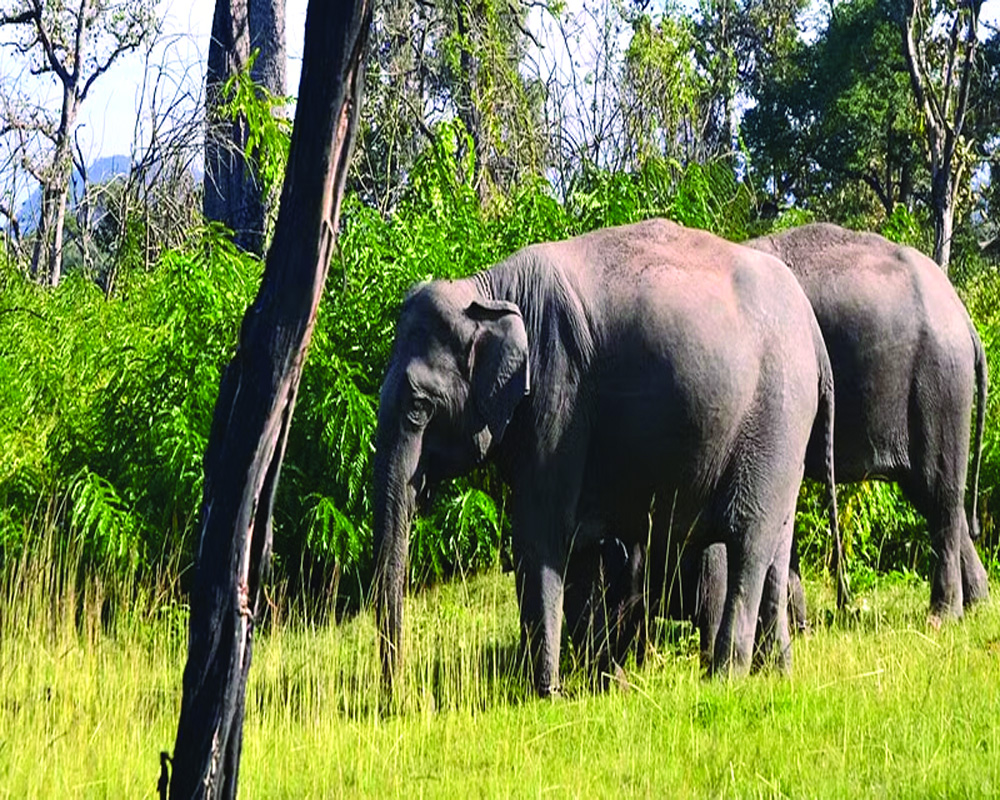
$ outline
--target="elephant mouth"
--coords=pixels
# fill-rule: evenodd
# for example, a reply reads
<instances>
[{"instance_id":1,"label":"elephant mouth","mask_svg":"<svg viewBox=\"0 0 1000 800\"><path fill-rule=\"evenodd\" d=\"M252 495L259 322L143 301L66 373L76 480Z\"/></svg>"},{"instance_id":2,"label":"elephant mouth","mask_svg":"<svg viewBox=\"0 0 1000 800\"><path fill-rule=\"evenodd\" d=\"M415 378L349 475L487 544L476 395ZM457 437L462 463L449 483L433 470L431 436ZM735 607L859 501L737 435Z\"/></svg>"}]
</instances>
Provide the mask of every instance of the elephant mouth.
<instances>
[{"instance_id":1,"label":"elephant mouth","mask_svg":"<svg viewBox=\"0 0 1000 800\"><path fill-rule=\"evenodd\" d=\"M426 513L432 504L436 494L437 483L429 479L427 473L423 471L415 477L413 484L416 490L415 495L415 503L418 512L422 514Z\"/></svg>"}]
</instances>

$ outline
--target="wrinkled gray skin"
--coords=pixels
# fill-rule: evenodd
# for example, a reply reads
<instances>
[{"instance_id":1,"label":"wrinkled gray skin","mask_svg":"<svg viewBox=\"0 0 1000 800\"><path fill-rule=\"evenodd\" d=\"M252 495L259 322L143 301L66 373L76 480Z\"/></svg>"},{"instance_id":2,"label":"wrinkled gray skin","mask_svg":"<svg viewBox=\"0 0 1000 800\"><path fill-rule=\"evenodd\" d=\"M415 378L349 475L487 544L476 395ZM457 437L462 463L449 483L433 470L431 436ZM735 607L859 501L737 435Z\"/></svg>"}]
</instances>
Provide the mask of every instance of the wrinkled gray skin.
<instances>
[{"instance_id":1,"label":"wrinkled gray skin","mask_svg":"<svg viewBox=\"0 0 1000 800\"><path fill-rule=\"evenodd\" d=\"M785 597L794 512L808 442L818 408L832 404L832 375L815 318L795 279L778 260L705 233L654 220L524 249L487 271L464 280L431 282L416 288L404 302L381 395L375 457L376 602L384 673L390 684L399 666L402 604L410 522L419 498L437 481L463 473L488 457L495 460L511 490L512 541L523 643L531 648L536 688L543 696L557 690L565 569L571 547L589 551L611 530L647 533L652 496L673 498L671 531L684 530L700 545L722 541L730 564L712 669L727 674L748 670L764 588ZM789 629L783 603L770 628L779 659L788 661ZM657 531L651 533L665 549L668 531Z\"/></svg>"},{"instance_id":2,"label":"wrinkled gray skin","mask_svg":"<svg viewBox=\"0 0 1000 800\"><path fill-rule=\"evenodd\" d=\"M838 480L846 482L876 478L898 482L905 495L927 521L937 562L931 582L931 614L938 619L962 617L963 608L988 597L988 577L971 539L978 537L977 500L987 383L985 354L979 337L959 297L941 269L919 251L893 243L875 234L853 232L830 224L813 224L750 241L746 245L781 258L798 278L816 313L833 366L836 396L835 457ZM974 395L977 405L970 510L967 517L964 504L969 460L970 425Z\"/></svg>"},{"instance_id":3,"label":"wrinkled gray skin","mask_svg":"<svg viewBox=\"0 0 1000 800\"><path fill-rule=\"evenodd\" d=\"M894 244L879 236L849 231L830 224L813 224L747 242L748 246L781 258L798 278L819 320L834 372L836 391L835 460L837 479L844 482L875 478L897 481L912 504L927 520L937 561L931 588L931 621L961 616L965 607L989 597L987 575L971 539L979 534L976 509L987 381L984 350L966 311L949 281L933 261L915 250ZM718 622L726 572L725 551L712 547L700 560L701 577L696 600L687 599L685 609L709 630ZM805 604L793 549L793 568L789 580L791 615L797 627L805 627ZM969 518L964 508L970 435L970 422L974 392L977 405ZM618 659L637 629L635 621L617 646ZM638 601L628 598L616 601L634 608ZM818 478L814 465L807 465L807 476ZM625 590L619 585L610 589L613 597ZM641 570L641 558L631 565Z\"/></svg>"}]
</instances>

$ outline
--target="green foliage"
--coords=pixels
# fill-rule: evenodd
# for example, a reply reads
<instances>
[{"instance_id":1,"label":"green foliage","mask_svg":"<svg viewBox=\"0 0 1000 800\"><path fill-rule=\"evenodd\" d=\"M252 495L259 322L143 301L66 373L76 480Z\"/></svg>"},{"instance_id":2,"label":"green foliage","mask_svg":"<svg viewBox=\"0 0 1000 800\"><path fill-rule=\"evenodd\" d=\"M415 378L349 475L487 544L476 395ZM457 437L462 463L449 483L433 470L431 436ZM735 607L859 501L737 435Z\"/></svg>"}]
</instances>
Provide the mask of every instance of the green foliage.
<instances>
[{"instance_id":1,"label":"green foliage","mask_svg":"<svg viewBox=\"0 0 1000 800\"><path fill-rule=\"evenodd\" d=\"M1000 551L1000 267L995 265L980 270L961 287L961 293L975 323L986 352L990 380L983 446L983 463L980 481L980 501L979 508L984 548L996 559Z\"/></svg>"},{"instance_id":2,"label":"green foliage","mask_svg":"<svg viewBox=\"0 0 1000 800\"><path fill-rule=\"evenodd\" d=\"M256 292L262 264L237 252L220 231L210 228L192 233L184 247L163 252L152 270L121 270L118 290L111 298L75 274L54 291L40 289L11 263L0 265L0 560L7 564L41 544L31 522L43 512L55 536L77 548L84 565L102 564L124 573L153 574L165 564L188 564L202 489L202 461L222 368L232 355L241 316ZM652 157L631 174L584 168L562 203L544 180L525 181L514 195L484 206L472 185L468 135L456 120L436 126L432 142L416 159L395 213L387 217L350 194L343 205L343 226L301 383L274 513L274 554L277 571L296 589L338 592L341 604L356 607L363 598L372 569L372 458L379 389L390 351L399 304L412 284L433 277L461 277L485 268L529 243L562 239L587 230L661 215L738 240L753 233L756 198L727 160L686 166ZM444 485L411 534L411 578L418 585L481 569L502 560L507 543L503 488L494 472L485 470ZM923 523L890 487L871 485L845 490L840 503L851 563L859 575L889 569L922 570L927 555ZM1000 374L996 275L982 271L965 292L989 349L993 374ZM1000 409L992 392L983 482L985 529L995 539L1000 463ZM806 492L801 509L807 555L822 556L827 547L821 495ZM890 220L899 239L916 231L914 220L899 208ZM777 228L805 221L810 212L790 210L778 217Z\"/></svg>"},{"instance_id":3,"label":"green foliage","mask_svg":"<svg viewBox=\"0 0 1000 800\"><path fill-rule=\"evenodd\" d=\"M222 95L227 101L218 107L217 112L224 119L237 120L242 119L246 126L247 141L243 154L261 187L261 198L275 198L281 187L289 152L292 123L287 111L293 100L289 97L276 96L265 87L254 82L251 72L259 51L254 51L243 70L238 71L228 78L222 89Z\"/></svg>"},{"instance_id":4,"label":"green foliage","mask_svg":"<svg viewBox=\"0 0 1000 800\"><path fill-rule=\"evenodd\" d=\"M891 241L917 248L927 253L933 244L928 235L929 227L904 205L898 203L894 208L892 213L878 229L881 234Z\"/></svg>"},{"instance_id":5,"label":"green foliage","mask_svg":"<svg viewBox=\"0 0 1000 800\"><path fill-rule=\"evenodd\" d=\"M625 172L615 173L585 165L569 195L567 203L569 215L574 218L573 231L580 232L613 225L619 225L659 216L665 217L690 227L705 229L732 240L740 240L748 237L755 210L755 198L751 189L737 178L730 163L725 160L702 163L694 162L683 168L678 162L651 157L634 173Z\"/></svg>"},{"instance_id":6,"label":"green foliage","mask_svg":"<svg viewBox=\"0 0 1000 800\"><path fill-rule=\"evenodd\" d=\"M756 105L745 114L742 127L757 175L776 199L784 202L791 193L800 205L816 209L822 218L840 219L850 227L873 228L892 211L896 203L911 204L920 185L926 189L928 180L921 149L921 133L901 47L901 34L883 0L853 0L833 6L827 26L812 43L798 42L771 71L760 76L754 91Z\"/></svg>"},{"instance_id":7,"label":"green foliage","mask_svg":"<svg viewBox=\"0 0 1000 800\"><path fill-rule=\"evenodd\" d=\"M915 512L896 484L869 481L838 486L839 523L852 591L866 591L872 586L878 575L888 573L907 576L929 574L932 555L925 520ZM828 527L826 491L822 484L806 481L801 490L797 513L797 539L801 557L810 569L818 570L827 562L832 550Z\"/></svg>"},{"instance_id":8,"label":"green foliage","mask_svg":"<svg viewBox=\"0 0 1000 800\"><path fill-rule=\"evenodd\" d=\"M213 229L193 235L188 250L166 252L155 272L129 275L119 297L108 299L94 285L72 275L54 292L45 292L11 269L4 273L0 325L0 348L9 356L0 361L0 405L6 412L0 423L0 504L5 510L0 537L0 560L23 550L35 511L54 499L61 510L56 526L83 541L82 557L87 564L112 562L124 569L154 566L184 547L200 500L201 464L221 368L232 352L238 320L256 287L260 266L250 258L238 255L230 243Z\"/></svg>"},{"instance_id":9,"label":"green foliage","mask_svg":"<svg viewBox=\"0 0 1000 800\"><path fill-rule=\"evenodd\" d=\"M689 18L678 13L667 13L655 25L646 14L633 23L634 32L624 56L622 83L626 148L638 164L659 157L688 161L700 147L697 134L704 128L703 114L708 113L703 99L710 93L707 78L697 68L694 56L696 45L693 22Z\"/></svg>"}]
</instances>

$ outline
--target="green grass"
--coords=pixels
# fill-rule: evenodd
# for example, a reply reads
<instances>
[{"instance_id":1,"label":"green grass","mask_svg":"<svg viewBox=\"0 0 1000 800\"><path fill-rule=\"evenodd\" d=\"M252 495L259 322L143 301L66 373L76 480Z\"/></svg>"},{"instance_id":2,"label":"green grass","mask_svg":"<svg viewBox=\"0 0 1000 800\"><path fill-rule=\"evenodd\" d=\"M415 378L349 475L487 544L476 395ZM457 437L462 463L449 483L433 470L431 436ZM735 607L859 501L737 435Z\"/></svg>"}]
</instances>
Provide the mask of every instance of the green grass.
<instances>
[{"instance_id":1,"label":"green grass","mask_svg":"<svg viewBox=\"0 0 1000 800\"><path fill-rule=\"evenodd\" d=\"M865 595L852 623L827 628L822 620L832 604L826 586L807 583L816 619L812 635L794 642L794 670L789 677L767 674L733 682L707 681L700 676L693 639L680 628L653 650L642 668L626 667L627 686L591 691L580 671L569 673L563 699L537 701L519 675L512 576L498 572L437 587L408 601L407 658L402 710L380 712L373 622L369 613L338 625L309 625L298 612L274 617L256 645L247 702L241 781L242 797L389 797L820 796L993 796L1000 789L1000 609L993 602L938 632L926 627L926 584L878 583ZM186 634L184 610L138 592L131 612L101 621L102 592L94 587L80 595L35 579L0 596L0 797L147 797L155 794L159 750L173 748Z\"/></svg>"}]
</instances>

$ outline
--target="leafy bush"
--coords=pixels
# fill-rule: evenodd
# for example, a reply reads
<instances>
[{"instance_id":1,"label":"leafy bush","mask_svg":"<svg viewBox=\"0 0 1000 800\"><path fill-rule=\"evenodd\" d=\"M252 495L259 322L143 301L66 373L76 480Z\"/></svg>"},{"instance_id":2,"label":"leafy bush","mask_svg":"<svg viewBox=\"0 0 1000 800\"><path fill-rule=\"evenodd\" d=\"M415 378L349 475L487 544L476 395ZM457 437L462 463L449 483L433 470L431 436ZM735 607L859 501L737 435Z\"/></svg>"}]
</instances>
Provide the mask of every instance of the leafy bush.
<instances>
[{"instance_id":1,"label":"leafy bush","mask_svg":"<svg viewBox=\"0 0 1000 800\"><path fill-rule=\"evenodd\" d=\"M70 276L54 291L34 285L12 263L0 266L0 563L37 544L33 519L51 510L52 530L76 545L84 563L138 575L188 563L202 486L202 462L221 371L233 352L240 318L256 292L262 265L234 249L222 232L211 227L193 232L184 247L163 253L153 271L121 270L117 292L111 298L79 276ZM396 214L386 219L351 195L343 205L343 226L302 379L275 508L274 560L278 573L307 588L338 592L344 604L359 604L372 571L372 460L379 387L390 351L399 304L410 286L429 277L462 277L487 267L529 243L566 238L592 228L663 215L740 240L753 228L754 196L725 162L687 167L654 160L632 175L585 169L562 203L544 180L524 183L517 194L483 209L467 179L470 165L456 165L463 130L449 122L415 164ZM497 562L506 548L503 488L494 472L483 470L447 484L411 533L411 578L421 585ZM922 524L894 487L871 484L842 490L840 507L852 566L858 576L888 569L920 570L928 552ZM991 374L1000 375L1000 283L995 272L980 271L964 291L990 353ZM1000 476L1000 407L996 389L990 395L983 487L984 530L995 548ZM806 557L827 552L821 490L806 489L800 507ZM904 236L909 222L898 218Z\"/></svg>"},{"instance_id":2,"label":"leafy bush","mask_svg":"<svg viewBox=\"0 0 1000 800\"><path fill-rule=\"evenodd\" d=\"M986 352L990 380L983 443L983 461L980 482L979 508L983 546L995 563L1000 553L1000 266L980 266L961 288L961 293L975 323Z\"/></svg>"},{"instance_id":3,"label":"leafy bush","mask_svg":"<svg viewBox=\"0 0 1000 800\"><path fill-rule=\"evenodd\" d=\"M19 553L27 543L34 511L56 497L66 534L82 539L84 561L117 563L123 570L151 566L185 548L200 498L201 464L221 368L232 354L238 321L258 284L259 265L236 251L217 230L193 233L188 249L166 253L153 273L129 273L120 296L108 299L92 284L72 275L55 291L42 289L10 269L1 276L0 346L7 357L0 361L0 405L7 413L0 425L0 504L5 510L0 526L0 559Z\"/></svg>"}]
</instances>

